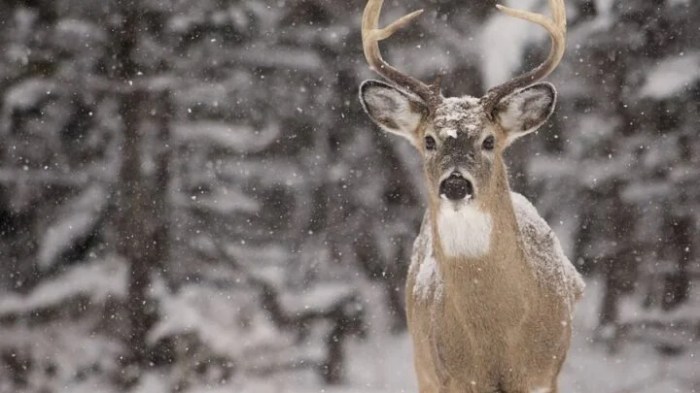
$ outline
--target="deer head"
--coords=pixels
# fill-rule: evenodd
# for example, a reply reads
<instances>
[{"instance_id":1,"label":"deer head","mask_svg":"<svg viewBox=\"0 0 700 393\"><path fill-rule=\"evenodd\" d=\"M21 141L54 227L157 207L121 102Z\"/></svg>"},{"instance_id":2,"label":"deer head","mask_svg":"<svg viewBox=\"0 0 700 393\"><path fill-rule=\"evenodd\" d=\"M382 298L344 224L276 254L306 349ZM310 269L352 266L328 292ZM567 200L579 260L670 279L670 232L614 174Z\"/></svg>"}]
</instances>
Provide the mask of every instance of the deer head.
<instances>
[{"instance_id":1,"label":"deer head","mask_svg":"<svg viewBox=\"0 0 700 393\"><path fill-rule=\"evenodd\" d=\"M557 93L551 84L538 82L550 74L560 62L565 49L566 18L563 0L549 0L553 16L551 20L540 15L501 6L496 7L508 15L533 22L545 28L550 33L552 45L548 58L535 69L490 90L481 99L470 96L446 98L441 95L439 84L428 85L399 71L383 60L379 48L379 41L388 38L421 14L422 10L405 16L383 29L377 28L383 0L369 0L363 15L362 30L364 54L371 68L389 82L367 81L361 85L360 98L367 113L383 130L407 138L419 151L423 158L431 204L446 204L455 208L476 202L482 203L508 187L502 157L503 150L519 137L534 131L546 121L554 110Z\"/></svg>"}]
</instances>

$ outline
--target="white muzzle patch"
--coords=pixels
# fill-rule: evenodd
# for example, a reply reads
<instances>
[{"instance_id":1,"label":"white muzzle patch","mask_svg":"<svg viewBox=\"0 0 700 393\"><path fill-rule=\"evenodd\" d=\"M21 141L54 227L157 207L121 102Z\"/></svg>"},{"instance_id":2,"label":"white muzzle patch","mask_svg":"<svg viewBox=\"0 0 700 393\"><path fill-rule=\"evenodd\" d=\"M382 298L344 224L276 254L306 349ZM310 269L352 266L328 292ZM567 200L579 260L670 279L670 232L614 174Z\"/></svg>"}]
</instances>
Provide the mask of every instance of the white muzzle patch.
<instances>
[{"instance_id":1,"label":"white muzzle patch","mask_svg":"<svg viewBox=\"0 0 700 393\"><path fill-rule=\"evenodd\" d=\"M480 210L472 203L464 203L454 204L442 200L438 212L437 221L438 233L443 252L448 256L457 257L461 256L475 258L485 255L489 251L492 226L491 215Z\"/></svg>"}]
</instances>

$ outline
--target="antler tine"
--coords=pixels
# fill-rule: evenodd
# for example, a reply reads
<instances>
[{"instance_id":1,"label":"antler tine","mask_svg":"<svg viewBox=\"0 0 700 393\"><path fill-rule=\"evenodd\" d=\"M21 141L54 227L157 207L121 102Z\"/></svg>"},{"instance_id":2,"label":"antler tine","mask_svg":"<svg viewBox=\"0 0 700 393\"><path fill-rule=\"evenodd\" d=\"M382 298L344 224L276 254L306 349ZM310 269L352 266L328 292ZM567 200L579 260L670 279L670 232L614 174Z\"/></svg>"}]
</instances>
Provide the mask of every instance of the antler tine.
<instances>
[{"instance_id":1,"label":"antler tine","mask_svg":"<svg viewBox=\"0 0 700 393\"><path fill-rule=\"evenodd\" d=\"M567 27L566 26L566 13L564 0L549 0L549 4L552 14L552 19L547 18L542 15L499 5L496 6L498 10L510 16L532 22L541 26L547 30L551 38L551 48L549 56L544 62L534 69L501 85L491 89L483 99L486 112L489 116L493 116L493 111L500 100L517 89L525 87L537 81L544 79L554 71L561 61L566 47L565 39Z\"/></svg>"},{"instance_id":2,"label":"antler tine","mask_svg":"<svg viewBox=\"0 0 700 393\"><path fill-rule=\"evenodd\" d=\"M379 48L379 42L390 37L399 30L405 27L420 15L424 10L419 10L404 16L382 29L378 28L383 0L369 0L364 11L362 23L362 36L364 53L370 68L386 79L416 94L421 98L432 108L439 102L439 96L435 94L432 88L419 80L401 72L384 61Z\"/></svg>"}]
</instances>

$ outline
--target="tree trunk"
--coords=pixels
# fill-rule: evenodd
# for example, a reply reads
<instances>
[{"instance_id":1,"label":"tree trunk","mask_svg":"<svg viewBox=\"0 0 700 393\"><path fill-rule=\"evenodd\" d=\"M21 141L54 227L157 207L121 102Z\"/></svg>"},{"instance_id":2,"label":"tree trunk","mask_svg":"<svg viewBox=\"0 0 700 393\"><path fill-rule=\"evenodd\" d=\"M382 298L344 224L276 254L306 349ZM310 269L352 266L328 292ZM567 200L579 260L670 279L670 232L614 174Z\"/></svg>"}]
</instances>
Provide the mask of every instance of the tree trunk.
<instances>
[{"instance_id":1,"label":"tree trunk","mask_svg":"<svg viewBox=\"0 0 700 393\"><path fill-rule=\"evenodd\" d=\"M141 167L140 147L142 138L139 127L142 116L141 111L146 100L144 91L134 91L123 96L120 106L120 114L124 124L122 152L122 164L119 177L120 191L118 218L118 251L130 264L128 288L128 294L125 304L128 331L125 344L129 352L125 359L125 383L130 384L138 378L138 366L145 364L147 359L146 335L154 320L153 309L147 296L147 291L150 285L152 267L155 263L149 250L147 222L149 218L148 189ZM129 366L135 366L132 370Z\"/></svg>"},{"instance_id":2,"label":"tree trunk","mask_svg":"<svg viewBox=\"0 0 700 393\"><path fill-rule=\"evenodd\" d=\"M126 313L126 330L124 336L124 344L128 352L123 359L123 372L118 378L123 387L133 385L139 378L141 372L153 358L147 342L148 333L157 319L155 299L148 297L154 275L169 257L168 194L170 179L169 167L171 154L169 122L172 110L168 92L161 92L159 96L143 87L132 86L138 72L138 67L133 58L137 43L137 34L139 27L138 10L124 10L123 24L116 34L115 51L118 63L116 75L119 85L128 89L120 96L119 113L123 126L122 158L119 176L119 194L117 217L117 252L129 262L128 293L123 308ZM155 171L149 175L143 171L143 152L154 150ZM145 138L144 130L155 127L155 138ZM144 149L145 142L154 141L157 145L155 149Z\"/></svg>"}]
</instances>

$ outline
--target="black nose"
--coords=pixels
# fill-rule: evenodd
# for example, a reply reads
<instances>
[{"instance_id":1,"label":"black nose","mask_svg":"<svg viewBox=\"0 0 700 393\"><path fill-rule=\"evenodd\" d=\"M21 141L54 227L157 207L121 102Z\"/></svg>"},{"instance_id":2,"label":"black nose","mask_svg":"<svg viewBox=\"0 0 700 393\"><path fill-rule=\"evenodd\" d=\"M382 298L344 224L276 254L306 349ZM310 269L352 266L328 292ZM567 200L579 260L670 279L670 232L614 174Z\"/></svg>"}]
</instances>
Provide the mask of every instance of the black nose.
<instances>
[{"instance_id":1,"label":"black nose","mask_svg":"<svg viewBox=\"0 0 700 393\"><path fill-rule=\"evenodd\" d=\"M456 171L440 184L440 194L445 196L451 200L460 200L473 195L473 187L470 181L466 179Z\"/></svg>"}]
</instances>

